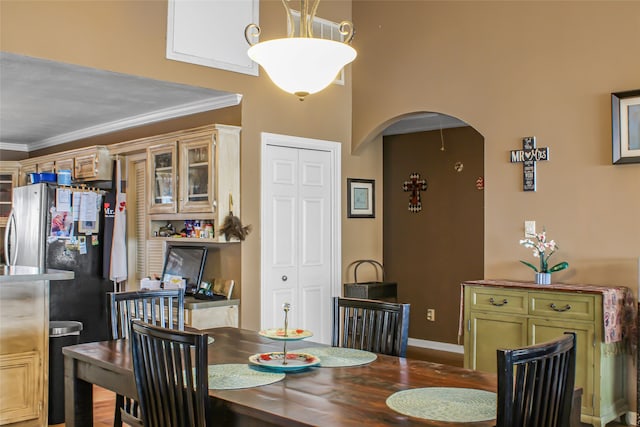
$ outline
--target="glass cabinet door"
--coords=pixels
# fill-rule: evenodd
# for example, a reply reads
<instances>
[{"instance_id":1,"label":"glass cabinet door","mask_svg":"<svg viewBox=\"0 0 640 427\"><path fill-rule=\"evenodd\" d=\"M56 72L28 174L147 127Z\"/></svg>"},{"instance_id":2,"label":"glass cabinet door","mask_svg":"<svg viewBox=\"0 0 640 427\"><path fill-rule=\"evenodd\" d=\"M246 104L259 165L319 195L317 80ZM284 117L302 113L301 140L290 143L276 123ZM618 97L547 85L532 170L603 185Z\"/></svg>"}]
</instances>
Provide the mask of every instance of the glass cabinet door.
<instances>
[{"instance_id":1,"label":"glass cabinet door","mask_svg":"<svg viewBox=\"0 0 640 427\"><path fill-rule=\"evenodd\" d=\"M147 155L148 167L149 175L148 184L150 188L148 192L150 198L149 203L149 213L175 213L177 205L176 200L176 183L177 179L176 170L177 151L175 143L147 148Z\"/></svg>"},{"instance_id":2,"label":"glass cabinet door","mask_svg":"<svg viewBox=\"0 0 640 427\"><path fill-rule=\"evenodd\" d=\"M210 139L181 143L180 193L180 212L205 212L212 211L211 200L213 200L212 193L212 166L213 162L212 145Z\"/></svg>"}]
</instances>

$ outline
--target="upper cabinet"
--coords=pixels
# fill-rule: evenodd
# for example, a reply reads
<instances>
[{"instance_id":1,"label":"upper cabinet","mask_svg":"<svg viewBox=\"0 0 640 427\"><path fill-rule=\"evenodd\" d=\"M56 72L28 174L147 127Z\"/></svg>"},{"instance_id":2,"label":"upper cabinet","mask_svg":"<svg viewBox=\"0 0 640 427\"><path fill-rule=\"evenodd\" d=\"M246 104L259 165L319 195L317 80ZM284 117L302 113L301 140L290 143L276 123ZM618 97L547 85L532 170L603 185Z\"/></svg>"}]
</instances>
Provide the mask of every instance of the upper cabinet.
<instances>
[{"instance_id":1,"label":"upper cabinet","mask_svg":"<svg viewBox=\"0 0 640 427\"><path fill-rule=\"evenodd\" d=\"M12 198L13 188L17 186L17 182L19 169L19 162L5 161L0 163L0 228L5 227L12 207Z\"/></svg>"},{"instance_id":2,"label":"upper cabinet","mask_svg":"<svg viewBox=\"0 0 640 427\"><path fill-rule=\"evenodd\" d=\"M214 133L212 137L213 146L208 138L204 140L185 141L180 143L180 168L182 178L179 182L180 191L179 210L182 212L208 212L215 204L215 195L213 190L216 180L214 167L213 167L215 160L214 156L217 137Z\"/></svg>"},{"instance_id":3,"label":"upper cabinet","mask_svg":"<svg viewBox=\"0 0 640 427\"><path fill-rule=\"evenodd\" d=\"M78 152L74 159L75 167L75 172L73 178L77 180L86 180L90 181L97 180L111 180L113 167L112 159L107 146L96 146ZM61 166L56 160L56 171L63 170L70 166L65 161Z\"/></svg>"},{"instance_id":4,"label":"upper cabinet","mask_svg":"<svg viewBox=\"0 0 640 427\"><path fill-rule=\"evenodd\" d=\"M76 183L98 181L109 181L112 177L112 157L107 146L93 146L89 147L62 152L39 157L30 158L20 161L20 173L18 181L19 185L26 185L30 183L29 174L32 173L52 172L57 173L62 170L66 170L70 171L72 180Z\"/></svg>"},{"instance_id":5,"label":"upper cabinet","mask_svg":"<svg viewBox=\"0 0 640 427\"><path fill-rule=\"evenodd\" d=\"M147 178L148 213L155 216L151 219L171 218L163 214L178 214L182 217L215 219L217 229L226 215L233 209L235 215L239 215L240 189L240 128L235 126L216 125L185 132L181 135L172 135L172 139L161 141L147 148L148 180Z\"/></svg>"},{"instance_id":6,"label":"upper cabinet","mask_svg":"<svg viewBox=\"0 0 640 427\"><path fill-rule=\"evenodd\" d=\"M147 192L150 198L149 201L148 213L177 213L177 182L178 178L177 157L177 141L149 147L147 150L148 170L149 174L148 179L149 188Z\"/></svg>"}]
</instances>

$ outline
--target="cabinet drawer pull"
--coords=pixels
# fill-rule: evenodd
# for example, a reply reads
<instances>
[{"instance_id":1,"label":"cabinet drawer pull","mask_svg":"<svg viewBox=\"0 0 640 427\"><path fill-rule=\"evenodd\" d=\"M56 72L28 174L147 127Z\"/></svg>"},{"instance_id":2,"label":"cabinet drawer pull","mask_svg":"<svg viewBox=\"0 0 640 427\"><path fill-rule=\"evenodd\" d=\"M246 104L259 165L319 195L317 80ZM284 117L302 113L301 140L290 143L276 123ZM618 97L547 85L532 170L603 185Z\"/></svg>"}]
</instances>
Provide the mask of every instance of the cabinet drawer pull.
<instances>
[{"instance_id":1,"label":"cabinet drawer pull","mask_svg":"<svg viewBox=\"0 0 640 427\"><path fill-rule=\"evenodd\" d=\"M505 297L501 303L496 303L493 297L492 296L489 300L489 302L491 305L498 306L502 306L507 304L508 302L508 301Z\"/></svg>"},{"instance_id":2,"label":"cabinet drawer pull","mask_svg":"<svg viewBox=\"0 0 640 427\"><path fill-rule=\"evenodd\" d=\"M557 312L563 312L567 311L571 309L571 306L568 304L561 308L559 308L553 303L551 303L550 306L551 309Z\"/></svg>"}]
</instances>

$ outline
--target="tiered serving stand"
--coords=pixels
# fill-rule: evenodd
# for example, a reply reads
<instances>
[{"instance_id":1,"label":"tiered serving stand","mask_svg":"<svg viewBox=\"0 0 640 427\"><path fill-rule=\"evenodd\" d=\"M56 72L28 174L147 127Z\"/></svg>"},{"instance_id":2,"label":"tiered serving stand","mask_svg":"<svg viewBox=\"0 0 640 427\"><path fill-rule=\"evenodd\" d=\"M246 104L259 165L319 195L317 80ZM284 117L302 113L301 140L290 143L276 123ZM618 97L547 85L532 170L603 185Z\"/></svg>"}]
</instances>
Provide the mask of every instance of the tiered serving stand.
<instances>
[{"instance_id":1,"label":"tiered serving stand","mask_svg":"<svg viewBox=\"0 0 640 427\"><path fill-rule=\"evenodd\" d=\"M263 367L268 370L278 372L294 372L301 371L320 364L320 359L312 354L297 352L287 352L287 341L301 340L313 336L313 332L302 329L292 329L288 328L288 313L290 309L290 303L283 304L284 316L284 328L275 328L258 331L260 335L267 338L283 342L283 352L256 353L248 358L251 365Z\"/></svg>"}]
</instances>

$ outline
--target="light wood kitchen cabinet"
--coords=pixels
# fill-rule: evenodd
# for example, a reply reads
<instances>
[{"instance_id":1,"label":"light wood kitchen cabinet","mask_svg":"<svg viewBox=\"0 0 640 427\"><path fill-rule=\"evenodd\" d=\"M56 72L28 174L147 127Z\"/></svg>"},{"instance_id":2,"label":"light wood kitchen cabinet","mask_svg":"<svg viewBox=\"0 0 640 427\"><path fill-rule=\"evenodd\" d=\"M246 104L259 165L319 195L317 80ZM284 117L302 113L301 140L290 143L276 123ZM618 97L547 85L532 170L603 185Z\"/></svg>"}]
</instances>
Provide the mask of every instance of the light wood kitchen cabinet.
<instances>
[{"instance_id":1,"label":"light wood kitchen cabinet","mask_svg":"<svg viewBox=\"0 0 640 427\"><path fill-rule=\"evenodd\" d=\"M37 164L34 163L26 165L20 162L21 165L18 180L18 186L22 186L30 184L29 174L33 173L37 173Z\"/></svg>"},{"instance_id":2,"label":"light wood kitchen cabinet","mask_svg":"<svg viewBox=\"0 0 640 427\"><path fill-rule=\"evenodd\" d=\"M72 180L76 183L96 181L110 181L112 178L112 157L107 146L92 146L38 157L36 157L19 161L20 167L20 172L18 181L19 185L29 185L29 173L53 172L56 173L61 170L70 170L72 175Z\"/></svg>"},{"instance_id":3,"label":"light wood kitchen cabinet","mask_svg":"<svg viewBox=\"0 0 640 427\"><path fill-rule=\"evenodd\" d=\"M73 158L70 158L66 159L60 159L55 161L55 172L58 173L61 171L69 171L71 174L71 179L74 180L75 178L75 173L74 160Z\"/></svg>"},{"instance_id":4,"label":"light wood kitchen cabinet","mask_svg":"<svg viewBox=\"0 0 640 427\"><path fill-rule=\"evenodd\" d=\"M73 278L73 272L43 272L37 268L17 266L0 270L0 425L10 425L14 427L41 427L47 425L48 409L49 349L49 280L68 280Z\"/></svg>"},{"instance_id":5,"label":"light wood kitchen cabinet","mask_svg":"<svg viewBox=\"0 0 640 427\"><path fill-rule=\"evenodd\" d=\"M177 187L176 183L178 178L177 167L177 142L172 142L147 148L148 170L148 182L149 190L148 213L177 213Z\"/></svg>"},{"instance_id":6,"label":"light wood kitchen cabinet","mask_svg":"<svg viewBox=\"0 0 640 427\"><path fill-rule=\"evenodd\" d=\"M219 327L239 327L239 300L235 299L215 301L198 300L192 297L186 297L184 305L185 325L191 327L202 330Z\"/></svg>"},{"instance_id":7,"label":"light wood kitchen cabinet","mask_svg":"<svg viewBox=\"0 0 640 427\"><path fill-rule=\"evenodd\" d=\"M46 172L53 173L55 172L55 163L52 159L51 161L45 161L37 164L37 169L38 173L42 173Z\"/></svg>"},{"instance_id":8,"label":"light wood kitchen cabinet","mask_svg":"<svg viewBox=\"0 0 640 427\"><path fill-rule=\"evenodd\" d=\"M215 180L213 165L214 161L212 139L208 136L200 138L177 141L148 148L149 172L149 184L154 188L150 193L149 208L149 213L185 213L189 212L208 213L214 211L212 206L215 202L215 195L213 191Z\"/></svg>"},{"instance_id":9,"label":"light wood kitchen cabinet","mask_svg":"<svg viewBox=\"0 0 640 427\"><path fill-rule=\"evenodd\" d=\"M0 164L0 228L6 227L7 222L12 206L12 200L13 188L17 186L18 182L19 169L19 165L17 162L9 161L2 161Z\"/></svg>"},{"instance_id":10,"label":"light wood kitchen cabinet","mask_svg":"<svg viewBox=\"0 0 640 427\"><path fill-rule=\"evenodd\" d=\"M107 146L96 146L86 149L79 150L75 153L74 160L74 179L90 181L99 180L111 180L113 167L112 157L109 152Z\"/></svg>"},{"instance_id":11,"label":"light wood kitchen cabinet","mask_svg":"<svg viewBox=\"0 0 640 427\"><path fill-rule=\"evenodd\" d=\"M213 191L215 182L214 170L213 165L215 160L213 155L214 151L209 139L205 140L185 141L180 143L180 169L182 178L179 182L180 186L179 212L205 212L210 211L212 202L215 201L215 195ZM214 135L214 145L216 143Z\"/></svg>"},{"instance_id":12,"label":"light wood kitchen cabinet","mask_svg":"<svg viewBox=\"0 0 640 427\"><path fill-rule=\"evenodd\" d=\"M620 346L604 343L603 294L597 291L603 288L577 284L574 291L567 285L546 285L543 289L538 285L527 283L499 281L472 281L463 284L464 367L495 373L497 367L496 350L500 348L514 348L546 342L557 338L567 331L573 331L577 334L576 373L575 386L583 389L581 413L581 421L601 426L625 413L629 409L626 397L626 360Z\"/></svg>"},{"instance_id":13,"label":"light wood kitchen cabinet","mask_svg":"<svg viewBox=\"0 0 640 427\"><path fill-rule=\"evenodd\" d=\"M217 236L219 228L232 208L235 215L239 217L240 205L240 128L235 126L215 125L184 132L164 141L157 139L156 144L147 148L147 179L148 209L150 229L148 235L153 239L168 239L159 235L159 230L169 222L176 223L176 231L180 231L180 223L185 220L200 220L204 222L212 222ZM219 238L208 237L209 241L220 241Z\"/></svg>"}]
</instances>

